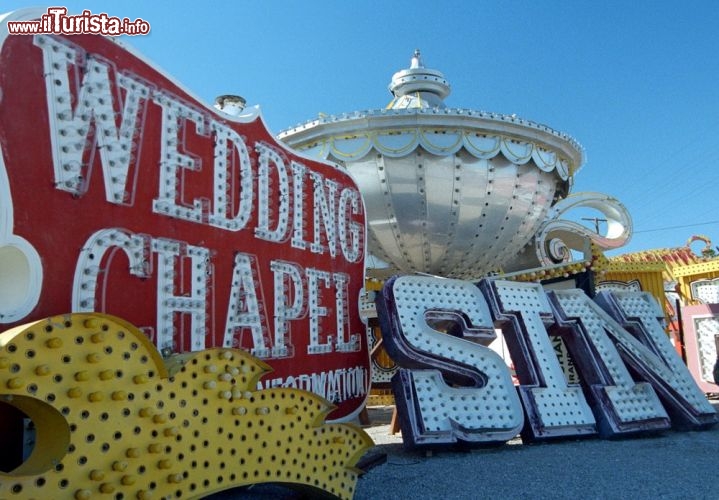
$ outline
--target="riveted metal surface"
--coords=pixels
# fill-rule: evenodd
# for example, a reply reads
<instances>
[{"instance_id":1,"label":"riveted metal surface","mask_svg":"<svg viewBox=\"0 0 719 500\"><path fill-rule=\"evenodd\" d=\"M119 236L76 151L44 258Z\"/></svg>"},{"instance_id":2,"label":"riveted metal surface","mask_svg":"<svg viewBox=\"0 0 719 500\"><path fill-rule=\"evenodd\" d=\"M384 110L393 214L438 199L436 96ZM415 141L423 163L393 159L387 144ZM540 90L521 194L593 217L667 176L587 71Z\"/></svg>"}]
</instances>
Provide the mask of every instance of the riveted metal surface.
<instances>
[{"instance_id":1,"label":"riveted metal surface","mask_svg":"<svg viewBox=\"0 0 719 500\"><path fill-rule=\"evenodd\" d=\"M617 200L595 193L568 196L572 179L584 160L583 149L574 139L547 127L515 116L446 107L443 100L449 93L449 84L440 72L425 68L417 51L409 68L395 74L390 85L394 98L386 109L356 112L320 118L281 132L278 139L312 157L331 160L345 167L358 184L367 208L368 251L382 262L369 266L373 275L387 277L396 272L418 272L463 279L476 279L492 271L512 271L557 263L569 258L570 250L585 251L590 241L613 248L625 243L631 231L631 223L626 210ZM601 236L577 224L555 219L578 206L599 209L609 221L607 235Z\"/></svg>"},{"instance_id":2,"label":"riveted metal surface","mask_svg":"<svg viewBox=\"0 0 719 500\"><path fill-rule=\"evenodd\" d=\"M0 333L0 400L22 411L37 427L37 441L30 457L13 470L0 474L0 498L100 498L114 493L115 498L200 498L212 492L261 482L279 482L309 487L340 498L352 498L357 478L356 462L373 442L362 430L350 424L324 424L324 418L332 408L327 401L308 392L292 389L256 389L258 381L270 368L241 349L217 348L169 358L166 364L149 340L131 324L108 315L80 313L54 317Z\"/></svg>"}]
</instances>

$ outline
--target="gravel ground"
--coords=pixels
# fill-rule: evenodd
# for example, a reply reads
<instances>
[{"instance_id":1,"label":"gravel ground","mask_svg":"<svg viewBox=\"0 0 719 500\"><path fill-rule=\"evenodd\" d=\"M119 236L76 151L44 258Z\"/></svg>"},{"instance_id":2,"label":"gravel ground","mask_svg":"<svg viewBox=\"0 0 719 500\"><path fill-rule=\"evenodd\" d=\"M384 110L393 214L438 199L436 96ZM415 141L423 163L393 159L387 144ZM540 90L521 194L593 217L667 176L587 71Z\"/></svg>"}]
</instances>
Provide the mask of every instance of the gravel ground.
<instances>
[{"instance_id":1,"label":"gravel ground","mask_svg":"<svg viewBox=\"0 0 719 500\"><path fill-rule=\"evenodd\" d=\"M609 440L589 439L525 445L518 438L502 446L464 451L434 451L430 457L421 452L408 452L403 449L400 436L390 436L388 423L365 428L377 445L372 453L386 453L386 462L371 469L358 480L355 500L372 499L500 499L719 499L719 427L699 432L667 432L649 437ZM389 408L373 408L374 415L392 412Z\"/></svg>"},{"instance_id":2,"label":"gravel ground","mask_svg":"<svg viewBox=\"0 0 719 500\"><path fill-rule=\"evenodd\" d=\"M505 445L468 451L436 450L430 455L420 451L405 452L400 434L390 435L389 424L393 407L369 408L372 425L364 428L377 444L366 456L378 459L376 464L358 479L355 500L442 499L456 500L467 499L653 499L719 499L719 427L699 432L667 432L651 436L608 441L597 439L571 440L525 446L518 437ZM260 485L247 489L229 491L214 495L212 499L293 500L312 498L290 489L269 485ZM714 406L719 409L719 402L713 401Z\"/></svg>"}]
</instances>

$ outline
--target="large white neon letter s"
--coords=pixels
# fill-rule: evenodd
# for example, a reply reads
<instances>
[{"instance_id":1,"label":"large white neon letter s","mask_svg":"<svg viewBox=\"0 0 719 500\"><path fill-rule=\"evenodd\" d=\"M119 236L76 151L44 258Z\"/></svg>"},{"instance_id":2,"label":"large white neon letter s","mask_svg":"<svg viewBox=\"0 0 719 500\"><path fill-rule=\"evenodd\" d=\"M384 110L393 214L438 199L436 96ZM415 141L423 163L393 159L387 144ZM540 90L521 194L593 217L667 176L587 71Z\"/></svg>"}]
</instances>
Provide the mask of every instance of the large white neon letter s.
<instances>
[{"instance_id":1,"label":"large white neon letter s","mask_svg":"<svg viewBox=\"0 0 719 500\"><path fill-rule=\"evenodd\" d=\"M405 447L457 442L500 442L509 440L521 430L524 422L522 407L507 366L499 355L483 345L496 337L487 303L479 289L471 282L416 276L400 276L386 282L377 304L384 342L388 352L401 368L392 381Z\"/></svg>"}]
</instances>

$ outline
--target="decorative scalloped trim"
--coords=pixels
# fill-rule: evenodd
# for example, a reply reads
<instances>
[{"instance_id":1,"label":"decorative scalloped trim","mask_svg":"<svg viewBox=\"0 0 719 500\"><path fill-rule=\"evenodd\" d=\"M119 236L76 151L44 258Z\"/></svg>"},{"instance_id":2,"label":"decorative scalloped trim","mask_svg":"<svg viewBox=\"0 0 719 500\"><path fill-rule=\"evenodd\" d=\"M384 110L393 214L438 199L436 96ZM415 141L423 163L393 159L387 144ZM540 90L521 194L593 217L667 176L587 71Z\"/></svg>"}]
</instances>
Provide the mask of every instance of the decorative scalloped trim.
<instances>
[{"instance_id":1,"label":"decorative scalloped trim","mask_svg":"<svg viewBox=\"0 0 719 500\"><path fill-rule=\"evenodd\" d=\"M521 141L502 135L488 135L459 130L444 130L433 127L417 127L410 129L404 129L362 132L347 136L330 136L319 141L304 149L305 153L326 160L332 156L341 161L358 161L373 151L388 157L396 158L406 156L420 147L432 154L439 156L447 156L455 154L462 149L479 159L491 159L501 154L514 164L522 165L532 161L541 171L550 172L555 170L561 179L565 181L570 177L569 162L557 154L533 142Z\"/></svg>"},{"instance_id":2,"label":"decorative scalloped trim","mask_svg":"<svg viewBox=\"0 0 719 500\"><path fill-rule=\"evenodd\" d=\"M569 135L555 130L548 126L541 124L512 115L459 108L420 108L408 110L404 109L384 109L348 112L340 115L323 115L317 119L308 121L282 131L278 134L278 139L283 140L302 131L311 129L321 125L326 125L365 118L370 119L374 117L389 116L407 116L409 111L414 115L445 116L453 116L459 118L478 119L498 123L501 127L501 123L514 124L546 133L566 142L580 154L580 162L574 167L577 171L584 162L584 149L578 141ZM313 148L318 145L314 143Z\"/></svg>"}]
</instances>

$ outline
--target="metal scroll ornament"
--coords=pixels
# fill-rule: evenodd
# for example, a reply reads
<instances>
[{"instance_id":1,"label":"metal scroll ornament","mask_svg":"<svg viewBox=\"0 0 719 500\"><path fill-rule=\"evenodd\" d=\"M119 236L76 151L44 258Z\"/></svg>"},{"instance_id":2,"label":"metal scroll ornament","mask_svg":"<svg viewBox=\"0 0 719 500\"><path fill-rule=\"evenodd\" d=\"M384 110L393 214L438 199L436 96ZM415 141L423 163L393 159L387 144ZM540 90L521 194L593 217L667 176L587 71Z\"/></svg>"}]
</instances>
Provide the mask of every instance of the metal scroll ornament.
<instances>
[{"instance_id":1,"label":"metal scroll ornament","mask_svg":"<svg viewBox=\"0 0 719 500\"><path fill-rule=\"evenodd\" d=\"M616 249L626 244L631 236L632 230L632 221L626 207L613 197L601 193L591 192L583 192L570 195L554 204L550 209L534 238L534 244L529 246L509 265L510 269L524 269L551 266L589 258L591 243L602 250ZM571 213L582 209L590 209L601 214L605 227L604 231L595 231L574 220Z\"/></svg>"}]
</instances>

